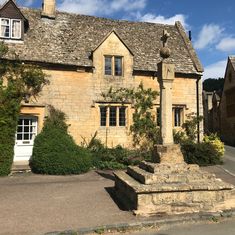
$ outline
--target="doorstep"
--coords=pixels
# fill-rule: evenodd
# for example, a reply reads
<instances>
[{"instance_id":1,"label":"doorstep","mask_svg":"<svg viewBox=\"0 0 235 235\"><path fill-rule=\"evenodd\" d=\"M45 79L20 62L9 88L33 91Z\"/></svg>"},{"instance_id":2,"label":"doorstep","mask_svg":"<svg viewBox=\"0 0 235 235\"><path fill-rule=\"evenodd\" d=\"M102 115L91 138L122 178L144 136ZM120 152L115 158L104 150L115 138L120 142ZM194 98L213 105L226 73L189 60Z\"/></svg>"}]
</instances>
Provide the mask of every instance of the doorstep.
<instances>
[{"instance_id":1,"label":"doorstep","mask_svg":"<svg viewBox=\"0 0 235 235\"><path fill-rule=\"evenodd\" d=\"M15 173L30 172L31 170L29 165L29 161L15 161L15 163L14 161L11 169L11 173Z\"/></svg>"}]
</instances>

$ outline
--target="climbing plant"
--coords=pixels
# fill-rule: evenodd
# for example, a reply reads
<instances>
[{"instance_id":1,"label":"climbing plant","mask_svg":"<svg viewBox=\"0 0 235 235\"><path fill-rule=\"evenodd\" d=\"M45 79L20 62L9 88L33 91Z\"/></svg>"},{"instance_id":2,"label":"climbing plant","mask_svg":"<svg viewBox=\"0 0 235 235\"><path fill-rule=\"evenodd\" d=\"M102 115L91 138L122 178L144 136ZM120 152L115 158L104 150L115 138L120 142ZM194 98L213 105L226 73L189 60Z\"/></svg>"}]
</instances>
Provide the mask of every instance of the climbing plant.
<instances>
[{"instance_id":1,"label":"climbing plant","mask_svg":"<svg viewBox=\"0 0 235 235\"><path fill-rule=\"evenodd\" d=\"M160 142L160 131L156 121L155 114L157 112L153 112L154 102L159 94L158 92L151 89L152 88L145 89L142 82L137 88L122 88L115 90L111 87L108 92L102 94L103 98L109 101L124 103L128 102L132 103L134 109L133 120L133 124L129 127L132 134L133 138L134 145L139 146L151 149L155 143L156 144Z\"/></svg>"},{"instance_id":2,"label":"climbing plant","mask_svg":"<svg viewBox=\"0 0 235 235\"><path fill-rule=\"evenodd\" d=\"M15 133L19 116L21 103L24 99L28 99L33 96L36 97L41 90L44 85L48 84L47 76L43 73L42 69L37 66L23 63L18 59L16 55L9 60L6 59L6 54L10 53L14 55L14 53L9 51L8 47L2 42L0 42L0 176L9 175L13 159L14 149Z\"/></svg>"}]
</instances>

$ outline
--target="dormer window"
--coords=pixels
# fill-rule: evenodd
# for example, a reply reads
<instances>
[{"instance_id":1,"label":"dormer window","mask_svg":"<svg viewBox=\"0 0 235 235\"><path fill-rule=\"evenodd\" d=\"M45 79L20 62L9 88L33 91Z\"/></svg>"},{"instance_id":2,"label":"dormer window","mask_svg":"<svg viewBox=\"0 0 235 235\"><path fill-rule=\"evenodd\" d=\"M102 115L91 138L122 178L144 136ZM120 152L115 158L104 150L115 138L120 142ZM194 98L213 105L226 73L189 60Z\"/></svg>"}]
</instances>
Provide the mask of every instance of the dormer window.
<instances>
[{"instance_id":1,"label":"dormer window","mask_svg":"<svg viewBox=\"0 0 235 235\"><path fill-rule=\"evenodd\" d=\"M21 20L17 19L0 18L1 29L0 36L1 38L12 39L20 39L22 34L21 31Z\"/></svg>"},{"instance_id":2,"label":"dormer window","mask_svg":"<svg viewBox=\"0 0 235 235\"><path fill-rule=\"evenodd\" d=\"M106 75L119 76L123 76L123 57L121 56L111 56L107 55L109 56L105 56L105 60L104 73Z\"/></svg>"}]
</instances>

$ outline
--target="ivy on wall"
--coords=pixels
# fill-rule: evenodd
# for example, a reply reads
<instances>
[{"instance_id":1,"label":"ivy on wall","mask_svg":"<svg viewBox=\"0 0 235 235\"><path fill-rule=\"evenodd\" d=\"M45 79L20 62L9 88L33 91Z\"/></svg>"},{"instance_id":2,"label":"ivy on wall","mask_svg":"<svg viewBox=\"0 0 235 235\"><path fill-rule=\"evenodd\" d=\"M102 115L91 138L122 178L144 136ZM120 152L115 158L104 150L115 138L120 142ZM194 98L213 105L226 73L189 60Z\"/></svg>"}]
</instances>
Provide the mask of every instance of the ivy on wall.
<instances>
[{"instance_id":1,"label":"ivy on wall","mask_svg":"<svg viewBox=\"0 0 235 235\"><path fill-rule=\"evenodd\" d=\"M44 85L48 84L48 80L47 77L40 68L34 65L26 64L22 63L16 56L11 60L6 60L6 54L10 52L8 48L2 41L0 44L0 176L4 176L9 174L10 172L14 154L15 132L17 127L18 117L19 117L21 102L24 100L28 100L31 96L36 97L42 89Z\"/></svg>"}]
</instances>

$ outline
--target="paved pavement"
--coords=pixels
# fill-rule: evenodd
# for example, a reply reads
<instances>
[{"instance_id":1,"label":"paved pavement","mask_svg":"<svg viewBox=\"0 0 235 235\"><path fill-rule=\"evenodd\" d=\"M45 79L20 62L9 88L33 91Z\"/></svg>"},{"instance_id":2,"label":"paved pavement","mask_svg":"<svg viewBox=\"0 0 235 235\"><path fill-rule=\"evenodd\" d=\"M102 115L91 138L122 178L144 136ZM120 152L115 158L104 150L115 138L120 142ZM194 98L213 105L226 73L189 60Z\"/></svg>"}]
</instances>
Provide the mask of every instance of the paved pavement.
<instances>
[{"instance_id":1,"label":"paved pavement","mask_svg":"<svg viewBox=\"0 0 235 235\"><path fill-rule=\"evenodd\" d=\"M18 174L10 177L0 178L0 235L35 235L53 231L77 230L84 227L99 226L108 224L127 223L145 221L149 218L134 217L131 212L125 211L118 207L113 198L111 197L114 184L112 173L107 171L98 173L94 171L89 172L89 173L77 176L48 176L29 174ZM235 176L233 176L220 167L214 166L203 169L215 174L224 180L235 185ZM227 148L225 167L229 166L233 170L231 164L235 164L232 158L234 149Z\"/></svg>"},{"instance_id":2,"label":"paved pavement","mask_svg":"<svg viewBox=\"0 0 235 235\"><path fill-rule=\"evenodd\" d=\"M158 229L144 230L140 232L136 232L126 233L126 235L199 235L197 234L206 235L225 235L223 234L230 235L234 235L235 233L235 218L234 218L232 219L231 219L219 222L212 222L192 224L181 224L167 229L167 228Z\"/></svg>"},{"instance_id":3,"label":"paved pavement","mask_svg":"<svg viewBox=\"0 0 235 235\"><path fill-rule=\"evenodd\" d=\"M52 231L62 231L71 229L75 230L82 227L86 227L125 222L126 221L135 221L138 219L131 214L133 213L120 210L109 194L111 188L114 185L111 174L107 173L100 175L93 171L86 174L77 176L46 176L29 174L17 175L10 177L0 178L0 234L8 234L27 235L40 234Z\"/></svg>"}]
</instances>

